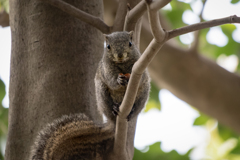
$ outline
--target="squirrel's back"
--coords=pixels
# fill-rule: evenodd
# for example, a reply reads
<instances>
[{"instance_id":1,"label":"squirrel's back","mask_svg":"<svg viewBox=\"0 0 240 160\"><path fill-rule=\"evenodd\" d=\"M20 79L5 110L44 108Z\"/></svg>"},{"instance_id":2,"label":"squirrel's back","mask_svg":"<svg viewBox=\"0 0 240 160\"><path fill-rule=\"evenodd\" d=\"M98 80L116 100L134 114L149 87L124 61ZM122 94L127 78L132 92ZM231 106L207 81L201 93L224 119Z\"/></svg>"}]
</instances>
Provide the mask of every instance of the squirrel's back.
<instances>
[{"instance_id":1,"label":"squirrel's back","mask_svg":"<svg viewBox=\"0 0 240 160\"><path fill-rule=\"evenodd\" d=\"M31 160L76 160L95 159L93 158L101 155L109 149L109 144L113 144L114 128L111 124L105 125L107 124L101 124L97 125L86 116L83 114L77 114L73 115L65 115L51 123L46 126L39 134L32 149L31 154ZM104 157L99 158L97 159L104 159Z\"/></svg>"}]
</instances>

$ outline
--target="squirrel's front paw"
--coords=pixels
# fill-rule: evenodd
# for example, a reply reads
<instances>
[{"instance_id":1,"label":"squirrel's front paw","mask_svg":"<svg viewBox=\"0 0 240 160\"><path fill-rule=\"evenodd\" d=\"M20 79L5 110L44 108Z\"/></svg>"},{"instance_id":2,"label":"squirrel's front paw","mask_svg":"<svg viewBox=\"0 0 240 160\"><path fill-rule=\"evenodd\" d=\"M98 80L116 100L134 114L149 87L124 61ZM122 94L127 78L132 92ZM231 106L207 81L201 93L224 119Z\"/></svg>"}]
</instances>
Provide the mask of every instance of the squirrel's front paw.
<instances>
[{"instance_id":1,"label":"squirrel's front paw","mask_svg":"<svg viewBox=\"0 0 240 160\"><path fill-rule=\"evenodd\" d=\"M113 105L112 112L114 116L117 116L119 112L119 110L120 104L116 103Z\"/></svg>"},{"instance_id":2,"label":"squirrel's front paw","mask_svg":"<svg viewBox=\"0 0 240 160\"><path fill-rule=\"evenodd\" d=\"M118 75L118 77L117 81L120 85L125 86L127 85L130 77L130 74L129 73L125 74L121 73Z\"/></svg>"}]
</instances>

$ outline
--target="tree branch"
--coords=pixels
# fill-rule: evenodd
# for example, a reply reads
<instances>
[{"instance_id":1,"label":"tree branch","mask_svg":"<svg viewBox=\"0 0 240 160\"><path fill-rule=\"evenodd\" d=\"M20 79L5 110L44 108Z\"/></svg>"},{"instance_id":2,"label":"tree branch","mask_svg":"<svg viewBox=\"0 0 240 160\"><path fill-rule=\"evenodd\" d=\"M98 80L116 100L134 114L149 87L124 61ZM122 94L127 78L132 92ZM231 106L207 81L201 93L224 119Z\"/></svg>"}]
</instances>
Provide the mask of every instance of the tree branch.
<instances>
[{"instance_id":1,"label":"tree branch","mask_svg":"<svg viewBox=\"0 0 240 160\"><path fill-rule=\"evenodd\" d=\"M41 0L39 1L43 1L51 5L56 7L69 14L70 15L74 16L74 17L79 19L84 22L91 25L96 28L100 30L101 32L106 34L111 33L111 30L112 28L108 26L98 17L96 17L85 12L61 0Z\"/></svg>"},{"instance_id":2,"label":"tree branch","mask_svg":"<svg viewBox=\"0 0 240 160\"><path fill-rule=\"evenodd\" d=\"M124 24L127 12L127 0L119 0L118 3L118 7L116 16L114 21L113 28L113 32L118 31L122 31L124 27Z\"/></svg>"},{"instance_id":3,"label":"tree branch","mask_svg":"<svg viewBox=\"0 0 240 160\"><path fill-rule=\"evenodd\" d=\"M140 2L131 10L129 12L127 15L124 28L125 31L131 31L135 29L135 26L140 17L144 14L147 9L145 0L143 0ZM157 0L159 1L155 1L151 3L149 7L150 7L150 9L155 11L158 10L170 2L171 0L166 1L164 0Z\"/></svg>"},{"instance_id":4,"label":"tree branch","mask_svg":"<svg viewBox=\"0 0 240 160\"><path fill-rule=\"evenodd\" d=\"M128 114L129 114L134 103L140 80L143 73L146 68L152 60L153 58L160 49L165 42L173 37L193 31L201 29L218 25L227 23L240 22L240 20L237 16L233 16L221 19L205 22L200 23L192 25L178 29L167 32L164 31L161 26L158 19L157 9L152 4L153 8L151 10L151 3L148 2L148 12L150 24L154 38L151 42L138 61L133 66L131 75L125 95L122 103L120 107L119 115L117 117L117 122L116 126L115 139L113 153L121 157L122 160L127 158L124 148L126 144L126 131L127 125L126 118ZM161 2L166 5L170 0L166 0ZM155 3L162 7L161 3L157 1ZM120 130L124 131L120 134L119 132Z\"/></svg>"},{"instance_id":5,"label":"tree branch","mask_svg":"<svg viewBox=\"0 0 240 160\"><path fill-rule=\"evenodd\" d=\"M179 98L185 101L191 105L195 107L206 114L216 118L219 122L228 126L240 133L240 126L238 122L240 121L239 112L240 101L239 97L240 89L240 77L233 73L227 71L212 61L207 59L200 55L195 56L194 54L185 54L189 51L176 46L173 41L170 41L164 45L153 60L149 66L148 70L151 76L152 80L161 88L166 88ZM151 41L150 28L143 27L143 32L144 39L142 39L141 46L143 46Z\"/></svg>"},{"instance_id":6,"label":"tree branch","mask_svg":"<svg viewBox=\"0 0 240 160\"><path fill-rule=\"evenodd\" d=\"M189 52L191 52L193 54L197 54L199 43L200 30L199 30L195 32L194 33L194 41L193 41L189 50ZM199 16L200 18L200 22L203 22L203 17L202 16L205 6L207 0L203 0L203 4L202 9Z\"/></svg>"},{"instance_id":7,"label":"tree branch","mask_svg":"<svg viewBox=\"0 0 240 160\"><path fill-rule=\"evenodd\" d=\"M127 159L127 154L125 149L127 133L127 127L128 125L126 116L127 117L128 116L131 110L135 100L139 85L142 75L144 71L151 61L156 54L160 49L165 42L166 41L165 36L166 32L162 30L161 26L158 21L153 21L158 17L157 10L151 11L149 5L148 7L148 11L149 17L153 19L151 21L150 19L150 24L153 31L154 37L159 37L156 39L154 38L150 44L136 63L134 64L126 92L125 93L124 98L121 105L119 109L119 113L117 117L114 146L113 150L113 154L117 155L121 158L118 159L123 159L123 160ZM166 2L168 1L169 3L169 0L162 0ZM147 4L150 5L150 3Z\"/></svg>"},{"instance_id":8,"label":"tree branch","mask_svg":"<svg viewBox=\"0 0 240 160\"><path fill-rule=\"evenodd\" d=\"M135 29L136 24L141 16L143 15L146 10L147 9L145 4L145 0L143 0L137 4L133 9L128 12L125 23L124 28L125 31L131 31Z\"/></svg>"},{"instance_id":9,"label":"tree branch","mask_svg":"<svg viewBox=\"0 0 240 160\"><path fill-rule=\"evenodd\" d=\"M235 15L228 17L219 19L211 20L212 21L203 22L191 25L177 29L173 29L175 30L168 31L168 39L167 37L168 41L170 39L178 36L184 34L194 31L207 28L216 26L229 23L240 23L240 17L238 17Z\"/></svg>"},{"instance_id":10,"label":"tree branch","mask_svg":"<svg viewBox=\"0 0 240 160\"><path fill-rule=\"evenodd\" d=\"M147 5L148 12L148 16L150 25L153 35L154 39L156 39L157 42L161 43L165 38L165 31L162 29L159 18L159 15L156 8L152 9L151 10L152 3L151 5ZM157 1L154 3L160 2L164 2L162 1ZM171 1L166 1L168 0L164 1L169 3ZM161 4L163 3L159 3L157 4Z\"/></svg>"}]
</instances>

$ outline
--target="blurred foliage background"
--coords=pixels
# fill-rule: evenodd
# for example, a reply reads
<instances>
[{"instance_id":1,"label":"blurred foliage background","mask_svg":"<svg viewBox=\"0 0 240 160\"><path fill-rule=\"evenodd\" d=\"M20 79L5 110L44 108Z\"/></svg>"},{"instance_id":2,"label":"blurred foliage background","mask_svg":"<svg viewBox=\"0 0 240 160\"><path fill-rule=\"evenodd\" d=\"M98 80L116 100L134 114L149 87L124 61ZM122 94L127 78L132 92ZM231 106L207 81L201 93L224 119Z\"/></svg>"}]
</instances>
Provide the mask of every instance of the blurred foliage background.
<instances>
[{"instance_id":1,"label":"blurred foliage background","mask_svg":"<svg viewBox=\"0 0 240 160\"><path fill-rule=\"evenodd\" d=\"M5 11L9 13L9 1L7 0L0 0L0 11L4 9Z\"/></svg>"},{"instance_id":2,"label":"blurred foliage background","mask_svg":"<svg viewBox=\"0 0 240 160\"><path fill-rule=\"evenodd\" d=\"M4 98L6 93L5 90L5 86L2 80L0 78L0 160L3 160L3 155L5 147L6 141L7 132L8 120L8 109L3 107L2 102L3 98Z\"/></svg>"},{"instance_id":3,"label":"blurred foliage background","mask_svg":"<svg viewBox=\"0 0 240 160\"><path fill-rule=\"evenodd\" d=\"M0 11L3 10L4 10L9 13L9 1L7 0L0 0Z\"/></svg>"},{"instance_id":4,"label":"blurred foliage background","mask_svg":"<svg viewBox=\"0 0 240 160\"><path fill-rule=\"evenodd\" d=\"M220 124L214 119L200 112L200 115L195 121L193 125L197 126L201 126L205 127L211 137L205 149L205 155L206 159L219 160L240 160L240 138L238 134L237 134L229 128ZM226 57L233 55L239 59L240 53L240 47L239 43L234 40L232 34L236 30L236 26L228 24L220 26L222 33L227 37L228 41L225 46L219 46L209 43L206 38L208 33L209 33L210 29L205 29L200 32L199 39L199 52L204 53L207 57L217 61L218 58L223 55ZM144 150L142 151L135 149L134 160L144 160L148 159L153 160L186 160L190 159L190 154L194 148L190 149L186 154L179 154L177 151L173 150L169 152L164 152L161 148L161 142L156 142L149 146ZM183 14L187 11L193 11L191 4L197 0L188 0L188 3L183 2L179 0L180 1L171 1L171 10L165 10L161 11L168 19L173 29L174 28L178 28L186 25L183 21ZM3 160L4 150L6 142L8 121L8 111L7 106L2 106L2 101L6 93L5 85L0 78L0 160ZM148 112L150 110L154 108L160 111L161 109L161 104L158 97L159 89L152 83L152 88L149 100L144 112ZM0 0L0 11L4 9L8 12L9 4L7 0ZM181 38L178 37L177 40L182 47L189 47L189 44L182 43ZM239 0L232 0L228 2L234 4L240 3ZM240 73L240 67L239 64L235 72ZM198 15L200 19L202 15Z\"/></svg>"},{"instance_id":5,"label":"blurred foliage background","mask_svg":"<svg viewBox=\"0 0 240 160\"><path fill-rule=\"evenodd\" d=\"M208 116L203 113L200 113L200 117L196 118L193 125L196 126L201 126L205 128L209 134L210 139L208 140L206 145L205 150L204 160L240 160L240 139L239 135L229 128L218 123L218 121L213 118ZM221 46L207 42L207 36L209 33L210 29L205 29L200 31L199 37L199 52L203 54L207 57L217 62L221 57L227 58L230 56L235 56L238 60L240 57L240 44L233 39L233 32L237 29L235 25L229 24L219 26L222 33L226 36L228 40L226 44ZM173 150L169 152L164 152L161 148L161 142L157 142L142 150L142 151L135 149L134 160L143 160L147 159L156 160L162 159L165 160L186 160L191 159L190 154L195 148L190 149L186 154L179 154L177 151ZM185 3L179 0L180 1L171 1L171 10L165 10L161 11L167 18L172 28L178 28L188 25L183 22L183 14L188 11L193 11L192 5L190 5L198 0L188 0L189 3ZM161 109L161 106L158 97L159 90L153 83L149 101L144 112L146 112L153 108ZM191 45L182 42L180 36L177 40L180 46L187 48ZM228 2L234 4L240 3L239 0L233 0ZM240 67L239 64L234 72L240 74ZM204 17L200 14L198 18L204 21ZM206 1L202 1L203 3Z\"/></svg>"},{"instance_id":6,"label":"blurred foliage background","mask_svg":"<svg viewBox=\"0 0 240 160\"><path fill-rule=\"evenodd\" d=\"M4 83L1 79L1 76L0 79L0 160L3 160L4 158L4 154L6 142L7 135L8 121L8 108L5 108L9 106L4 106L2 105L2 101L6 94L5 84ZM9 1L7 0L0 0L0 13L5 10L5 11L9 13Z\"/></svg>"}]
</instances>

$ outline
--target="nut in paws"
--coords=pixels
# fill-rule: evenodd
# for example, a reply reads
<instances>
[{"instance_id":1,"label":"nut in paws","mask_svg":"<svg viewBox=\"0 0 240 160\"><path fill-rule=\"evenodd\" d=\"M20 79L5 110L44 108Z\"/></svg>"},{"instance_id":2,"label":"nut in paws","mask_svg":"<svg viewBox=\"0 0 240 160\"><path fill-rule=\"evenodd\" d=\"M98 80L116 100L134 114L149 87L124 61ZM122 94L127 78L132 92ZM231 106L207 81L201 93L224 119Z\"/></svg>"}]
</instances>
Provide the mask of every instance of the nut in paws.
<instances>
[{"instance_id":1,"label":"nut in paws","mask_svg":"<svg viewBox=\"0 0 240 160\"><path fill-rule=\"evenodd\" d=\"M128 73L126 74L120 73L118 76L117 82L121 85L126 86L128 83L130 76L130 74Z\"/></svg>"}]
</instances>

